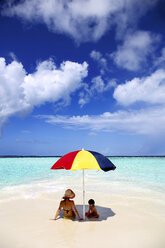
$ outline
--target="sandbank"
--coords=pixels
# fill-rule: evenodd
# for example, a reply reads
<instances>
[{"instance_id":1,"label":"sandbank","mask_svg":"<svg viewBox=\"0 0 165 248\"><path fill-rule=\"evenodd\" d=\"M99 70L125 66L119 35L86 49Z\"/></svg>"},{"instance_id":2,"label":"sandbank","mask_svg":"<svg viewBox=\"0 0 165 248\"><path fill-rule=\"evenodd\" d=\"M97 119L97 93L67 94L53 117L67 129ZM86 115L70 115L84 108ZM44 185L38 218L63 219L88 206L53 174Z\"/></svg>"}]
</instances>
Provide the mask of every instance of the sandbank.
<instances>
[{"instance_id":1,"label":"sandbank","mask_svg":"<svg viewBox=\"0 0 165 248\"><path fill-rule=\"evenodd\" d=\"M50 220L54 216L63 192L56 193L45 193L34 199L19 199L1 202L0 207L0 248L50 248L54 247L59 248L77 248L92 247L99 248L103 246L113 248L165 248L165 237L164 233L165 227L165 201L163 199L158 199L152 198L152 195L147 196L134 196L123 194L118 194L116 195L95 193L93 197L96 202L96 207L100 215L98 220L73 221L60 218L56 221ZM82 198L81 194L77 194L75 201L78 211L82 217ZM86 201L92 196L88 193L86 196ZM86 204L86 210L89 208Z\"/></svg>"}]
</instances>

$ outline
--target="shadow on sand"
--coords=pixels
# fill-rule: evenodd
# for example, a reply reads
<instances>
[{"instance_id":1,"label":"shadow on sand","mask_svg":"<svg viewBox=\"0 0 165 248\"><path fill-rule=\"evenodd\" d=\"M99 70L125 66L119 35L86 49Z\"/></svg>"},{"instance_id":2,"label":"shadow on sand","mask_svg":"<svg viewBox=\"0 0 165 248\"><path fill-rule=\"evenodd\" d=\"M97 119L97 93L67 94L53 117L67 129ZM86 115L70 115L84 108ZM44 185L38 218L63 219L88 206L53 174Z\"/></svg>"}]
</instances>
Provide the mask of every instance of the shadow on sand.
<instances>
[{"instance_id":1,"label":"shadow on sand","mask_svg":"<svg viewBox=\"0 0 165 248\"><path fill-rule=\"evenodd\" d=\"M103 207L96 205L95 206L99 215L99 218L88 219L86 216L85 221L98 221L96 222L106 220L110 217L112 217L116 214L110 209L112 208ZM76 207L78 211L80 216L82 217L83 213L83 205L76 205ZM85 205L85 211L87 212L89 208L89 205ZM60 217L62 217L62 213L61 212Z\"/></svg>"}]
</instances>

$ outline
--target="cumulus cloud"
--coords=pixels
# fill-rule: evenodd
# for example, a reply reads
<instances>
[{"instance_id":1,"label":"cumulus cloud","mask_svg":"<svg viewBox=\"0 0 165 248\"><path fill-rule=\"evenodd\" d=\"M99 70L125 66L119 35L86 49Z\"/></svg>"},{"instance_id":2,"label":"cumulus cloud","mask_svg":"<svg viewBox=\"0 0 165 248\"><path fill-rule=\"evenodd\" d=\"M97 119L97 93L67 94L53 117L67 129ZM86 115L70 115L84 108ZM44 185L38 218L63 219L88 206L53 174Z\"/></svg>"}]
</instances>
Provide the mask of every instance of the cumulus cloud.
<instances>
[{"instance_id":1,"label":"cumulus cloud","mask_svg":"<svg viewBox=\"0 0 165 248\"><path fill-rule=\"evenodd\" d=\"M134 80L129 81L124 84L118 86L115 90L113 95L116 100L121 104L127 106L134 103L138 101L141 101L153 104L165 104L165 70L161 69L157 70L149 76L148 77L136 78L132 79Z\"/></svg>"},{"instance_id":2,"label":"cumulus cloud","mask_svg":"<svg viewBox=\"0 0 165 248\"><path fill-rule=\"evenodd\" d=\"M26 76L26 73L21 63L14 61L11 63L7 65L5 60L4 58L0 58L0 116L5 119L8 116L13 115L11 114L23 113L30 109L31 105L30 106L29 102L25 101L25 93L23 88L22 85Z\"/></svg>"},{"instance_id":3,"label":"cumulus cloud","mask_svg":"<svg viewBox=\"0 0 165 248\"><path fill-rule=\"evenodd\" d=\"M118 35L120 34L129 26L135 25L139 17L144 14L147 10L153 7L157 0L118 0L120 1L112 0L74 0L70 1L62 0L25 0L21 1L14 1L13 3L10 1L6 1L11 4L7 4L2 13L9 16L17 16L29 22L36 23L43 23L47 25L48 29L53 32L60 33L64 33L69 35L78 41L84 42L85 41L91 40L95 41L101 38L105 33L109 29L113 26L116 26Z\"/></svg>"},{"instance_id":4,"label":"cumulus cloud","mask_svg":"<svg viewBox=\"0 0 165 248\"><path fill-rule=\"evenodd\" d=\"M92 132L100 131L109 132L119 132L123 133L125 132L131 134L141 134L152 135L163 132L165 131L165 107L143 109L139 110L121 111L113 112L115 113L106 112L100 115L91 116L87 115L81 116L74 116L70 117L66 116L62 116L42 115L36 117L44 120L48 123L54 125L59 125L65 128L89 130Z\"/></svg>"},{"instance_id":5,"label":"cumulus cloud","mask_svg":"<svg viewBox=\"0 0 165 248\"><path fill-rule=\"evenodd\" d=\"M35 105L39 105L46 102L55 102L62 99L68 102L70 98L70 94L76 90L81 87L81 79L87 76L87 64L85 61L82 65L74 62L67 61L61 64L60 69L57 69L53 61L49 60L50 61L45 61L41 63L37 66L36 71L32 74L27 75L24 80L23 87L26 93L26 100L35 106Z\"/></svg>"},{"instance_id":6,"label":"cumulus cloud","mask_svg":"<svg viewBox=\"0 0 165 248\"><path fill-rule=\"evenodd\" d=\"M71 94L81 87L83 78L87 76L87 63L80 64L68 61L62 63L58 69L52 60L47 60L42 62L37 65L35 73L28 74L23 67L22 63L15 61L7 64L4 58L0 58L0 130L6 122L10 116L15 115L25 115L29 113L35 107L33 106L38 106L47 102L56 102L60 100L64 101L66 105L69 103Z\"/></svg>"},{"instance_id":7,"label":"cumulus cloud","mask_svg":"<svg viewBox=\"0 0 165 248\"><path fill-rule=\"evenodd\" d=\"M154 46L159 40L159 36L158 36L146 31L137 31L134 33L130 33L125 36L123 44L118 46L117 51L111 54L111 57L118 66L131 71L136 71L142 68L146 62L149 55L150 56L154 50Z\"/></svg>"},{"instance_id":8,"label":"cumulus cloud","mask_svg":"<svg viewBox=\"0 0 165 248\"><path fill-rule=\"evenodd\" d=\"M90 101L91 97L95 96L99 94L107 91L116 86L116 81L114 79L110 80L105 80L108 82L105 82L101 76L97 76L92 79L90 87L88 84L84 84L84 88L83 86L84 91L80 92L80 96L79 103L81 107L88 103Z\"/></svg>"}]
</instances>

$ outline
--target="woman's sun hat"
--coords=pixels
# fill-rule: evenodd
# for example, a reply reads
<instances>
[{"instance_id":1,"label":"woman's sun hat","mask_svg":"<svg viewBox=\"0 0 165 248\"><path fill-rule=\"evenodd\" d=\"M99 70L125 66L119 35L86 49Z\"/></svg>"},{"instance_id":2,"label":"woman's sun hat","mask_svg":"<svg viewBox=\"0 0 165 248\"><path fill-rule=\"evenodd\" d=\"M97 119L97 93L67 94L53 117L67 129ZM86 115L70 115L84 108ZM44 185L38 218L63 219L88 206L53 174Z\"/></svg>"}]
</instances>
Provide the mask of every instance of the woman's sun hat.
<instances>
[{"instance_id":1,"label":"woman's sun hat","mask_svg":"<svg viewBox=\"0 0 165 248\"><path fill-rule=\"evenodd\" d=\"M63 199L64 198L69 198L73 199L75 196L75 194L71 189L67 189L65 192Z\"/></svg>"}]
</instances>

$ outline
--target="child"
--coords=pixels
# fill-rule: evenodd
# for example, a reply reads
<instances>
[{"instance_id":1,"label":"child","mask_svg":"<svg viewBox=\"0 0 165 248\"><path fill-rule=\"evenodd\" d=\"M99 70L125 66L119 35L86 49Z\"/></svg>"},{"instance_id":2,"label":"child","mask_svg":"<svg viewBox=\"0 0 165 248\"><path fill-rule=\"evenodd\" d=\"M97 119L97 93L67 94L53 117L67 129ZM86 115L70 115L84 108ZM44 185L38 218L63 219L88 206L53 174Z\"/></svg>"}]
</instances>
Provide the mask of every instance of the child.
<instances>
[{"instance_id":1,"label":"child","mask_svg":"<svg viewBox=\"0 0 165 248\"><path fill-rule=\"evenodd\" d=\"M89 211L85 213L86 217L91 218L98 218L99 216L95 207L95 205L94 207L95 201L92 199L91 198L88 202L89 206Z\"/></svg>"}]
</instances>

